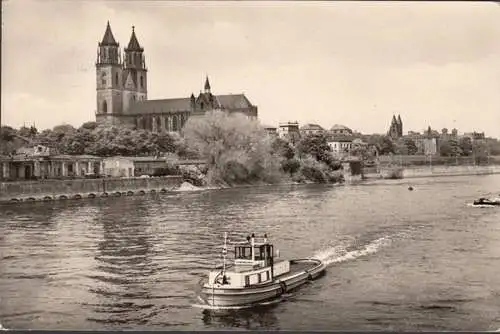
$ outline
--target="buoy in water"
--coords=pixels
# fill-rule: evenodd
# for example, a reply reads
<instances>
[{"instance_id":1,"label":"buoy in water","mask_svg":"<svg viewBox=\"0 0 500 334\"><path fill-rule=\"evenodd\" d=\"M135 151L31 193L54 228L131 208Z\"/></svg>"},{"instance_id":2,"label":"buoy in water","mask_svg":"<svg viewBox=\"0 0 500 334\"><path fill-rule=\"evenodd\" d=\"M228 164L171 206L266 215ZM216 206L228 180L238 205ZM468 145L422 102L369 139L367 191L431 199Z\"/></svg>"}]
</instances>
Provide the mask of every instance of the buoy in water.
<instances>
[{"instance_id":1,"label":"buoy in water","mask_svg":"<svg viewBox=\"0 0 500 334\"><path fill-rule=\"evenodd\" d=\"M408 189L409 191L413 191L415 189L411 186L409 186Z\"/></svg>"}]
</instances>

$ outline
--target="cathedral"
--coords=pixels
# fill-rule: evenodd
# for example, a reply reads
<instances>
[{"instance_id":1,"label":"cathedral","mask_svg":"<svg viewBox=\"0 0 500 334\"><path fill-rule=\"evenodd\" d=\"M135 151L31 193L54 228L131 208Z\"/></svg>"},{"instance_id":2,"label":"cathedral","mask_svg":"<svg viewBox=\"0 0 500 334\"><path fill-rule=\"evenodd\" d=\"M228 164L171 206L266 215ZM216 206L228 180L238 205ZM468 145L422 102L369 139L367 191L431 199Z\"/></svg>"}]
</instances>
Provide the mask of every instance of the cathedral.
<instances>
[{"instance_id":1,"label":"cathedral","mask_svg":"<svg viewBox=\"0 0 500 334\"><path fill-rule=\"evenodd\" d=\"M398 115L397 120L394 114L393 116L390 127L387 135L394 139L402 138L403 134L403 124L400 115Z\"/></svg>"},{"instance_id":2,"label":"cathedral","mask_svg":"<svg viewBox=\"0 0 500 334\"><path fill-rule=\"evenodd\" d=\"M190 97L148 100L147 95L147 75L148 71L145 60L144 49L140 46L133 26L130 40L122 55L119 44L115 40L108 20L103 39L98 45L96 68L97 107L96 112L96 122L100 123L106 121L112 124L126 124L134 126L139 129L144 129L155 132L176 132L180 131L189 117L203 115L206 111L215 110L221 110L229 112L239 112L251 118L257 118L257 107L250 102L244 94L213 95L208 77L206 79L203 92L196 96L192 93Z\"/></svg>"}]
</instances>

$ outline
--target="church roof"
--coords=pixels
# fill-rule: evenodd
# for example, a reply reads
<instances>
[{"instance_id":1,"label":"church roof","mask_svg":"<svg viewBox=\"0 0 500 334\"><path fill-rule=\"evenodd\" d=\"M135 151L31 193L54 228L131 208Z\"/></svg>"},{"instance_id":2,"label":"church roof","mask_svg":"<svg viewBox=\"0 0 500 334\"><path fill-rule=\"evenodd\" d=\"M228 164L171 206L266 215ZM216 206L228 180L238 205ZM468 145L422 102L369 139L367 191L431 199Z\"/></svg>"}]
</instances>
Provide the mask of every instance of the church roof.
<instances>
[{"instance_id":1,"label":"church roof","mask_svg":"<svg viewBox=\"0 0 500 334\"><path fill-rule=\"evenodd\" d=\"M142 114L163 113L183 111L190 111L190 98L170 98L172 99L167 99L149 100L136 102L130 109L130 113L135 114Z\"/></svg>"},{"instance_id":2,"label":"church roof","mask_svg":"<svg viewBox=\"0 0 500 334\"><path fill-rule=\"evenodd\" d=\"M205 90L210 90L211 86L210 88L210 85L208 77L207 75L204 87Z\"/></svg>"},{"instance_id":3,"label":"church roof","mask_svg":"<svg viewBox=\"0 0 500 334\"><path fill-rule=\"evenodd\" d=\"M135 28L133 25L132 30L132 34L126 50L127 51L143 51L143 49L141 48L136 36L135 32Z\"/></svg>"},{"instance_id":4,"label":"church roof","mask_svg":"<svg viewBox=\"0 0 500 334\"><path fill-rule=\"evenodd\" d=\"M145 114L164 113L184 111L191 111L191 100L188 96L187 98L178 98L164 99L140 101L135 103L131 108L130 113L133 114ZM215 98L219 107L223 109L243 109L251 107L252 105L244 94L229 94L227 95L214 95Z\"/></svg>"},{"instance_id":5,"label":"church roof","mask_svg":"<svg viewBox=\"0 0 500 334\"><path fill-rule=\"evenodd\" d=\"M102 40L101 45L118 45L112 33L109 21L108 20L106 30Z\"/></svg>"},{"instance_id":6,"label":"church roof","mask_svg":"<svg viewBox=\"0 0 500 334\"><path fill-rule=\"evenodd\" d=\"M217 95L215 96L217 101L218 101L219 106L224 109L237 109L248 108L252 106L252 105L249 100L248 100L244 94L229 94L225 95Z\"/></svg>"}]
</instances>

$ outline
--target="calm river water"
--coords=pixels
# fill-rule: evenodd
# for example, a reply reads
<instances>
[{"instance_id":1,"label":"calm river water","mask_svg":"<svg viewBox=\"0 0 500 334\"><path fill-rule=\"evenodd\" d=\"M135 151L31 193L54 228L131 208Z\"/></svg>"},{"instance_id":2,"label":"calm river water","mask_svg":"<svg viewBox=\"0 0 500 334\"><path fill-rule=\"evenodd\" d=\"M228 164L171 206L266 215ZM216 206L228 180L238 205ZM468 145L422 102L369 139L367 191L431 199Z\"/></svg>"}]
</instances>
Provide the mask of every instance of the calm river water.
<instances>
[{"instance_id":1,"label":"calm river water","mask_svg":"<svg viewBox=\"0 0 500 334\"><path fill-rule=\"evenodd\" d=\"M150 197L133 197L47 203L27 203L22 205L0 207L0 322L5 328L24 329L149 329L214 330L218 329L375 330L495 330L500 328L500 208L472 208L466 204L483 194L500 194L500 175L413 179L414 192L407 191L409 180L379 181L337 187L318 185L243 188L218 191L188 192ZM194 292L199 281L220 255L214 252L226 230L232 237L267 233L285 257L318 256L329 264L325 276L271 306L215 314L192 306L196 301Z\"/></svg>"}]
</instances>

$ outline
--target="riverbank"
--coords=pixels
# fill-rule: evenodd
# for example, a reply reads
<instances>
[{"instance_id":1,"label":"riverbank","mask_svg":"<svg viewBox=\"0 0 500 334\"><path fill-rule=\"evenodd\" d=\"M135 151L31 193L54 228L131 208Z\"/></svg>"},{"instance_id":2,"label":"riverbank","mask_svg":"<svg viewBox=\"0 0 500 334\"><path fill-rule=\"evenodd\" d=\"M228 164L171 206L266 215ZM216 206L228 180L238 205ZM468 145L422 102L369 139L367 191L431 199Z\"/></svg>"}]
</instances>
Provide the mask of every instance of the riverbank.
<instances>
[{"instance_id":1,"label":"riverbank","mask_svg":"<svg viewBox=\"0 0 500 334\"><path fill-rule=\"evenodd\" d=\"M39 201L65 200L115 196L116 197L123 196L144 195L147 193L164 193L180 188L183 180L181 176L164 176L166 177L144 178L129 178L95 179L57 180L44 180L20 182L4 182L0 183L0 203L30 202Z\"/></svg>"},{"instance_id":2,"label":"riverbank","mask_svg":"<svg viewBox=\"0 0 500 334\"><path fill-rule=\"evenodd\" d=\"M402 178L415 178L426 177L449 176L470 176L481 175L500 174L500 165L489 165L487 166L472 165L468 166L427 166L423 167L419 166L403 167ZM364 174L365 178L369 179L378 178L383 178L383 175L388 173L389 168L381 168L379 173L372 171Z\"/></svg>"},{"instance_id":3,"label":"riverbank","mask_svg":"<svg viewBox=\"0 0 500 334\"><path fill-rule=\"evenodd\" d=\"M260 186L269 186L274 185L261 183L257 184L225 185L214 187L198 187L183 181L182 176L164 176L166 177L146 178L87 179L67 180L45 180L21 182L8 182L0 183L0 204L26 202L62 200L108 197L133 196L143 196L149 193L158 193L215 190L230 188L237 188ZM413 178L447 176L467 176L500 174L500 165L491 165L489 166L428 166L424 167L414 166L404 168L402 178ZM390 168L381 168L379 173L371 171L364 173L364 179L379 179L384 177L388 172ZM345 184L361 181L361 176L344 175ZM315 183L311 181L297 182L287 179L276 184L283 185Z\"/></svg>"}]
</instances>

